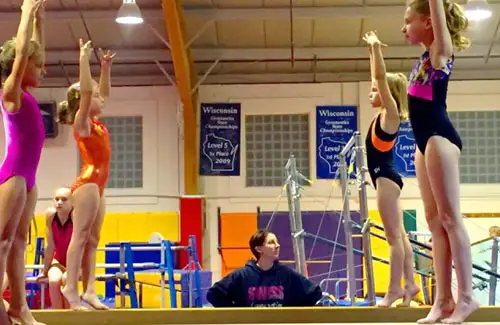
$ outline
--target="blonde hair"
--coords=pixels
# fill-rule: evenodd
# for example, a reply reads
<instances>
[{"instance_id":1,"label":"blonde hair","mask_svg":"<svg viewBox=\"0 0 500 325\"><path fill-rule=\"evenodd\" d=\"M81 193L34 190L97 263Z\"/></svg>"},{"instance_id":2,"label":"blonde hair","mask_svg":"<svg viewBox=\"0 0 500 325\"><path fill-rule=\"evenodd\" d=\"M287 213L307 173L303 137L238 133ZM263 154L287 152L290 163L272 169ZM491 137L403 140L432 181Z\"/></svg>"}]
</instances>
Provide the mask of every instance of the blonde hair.
<instances>
[{"instance_id":1,"label":"blonde hair","mask_svg":"<svg viewBox=\"0 0 500 325\"><path fill-rule=\"evenodd\" d=\"M489 228L489 232L490 236L499 236L500 234L500 227L497 226L493 226Z\"/></svg>"},{"instance_id":2,"label":"blonde hair","mask_svg":"<svg viewBox=\"0 0 500 325\"><path fill-rule=\"evenodd\" d=\"M0 48L0 79L2 84L12 72L13 65L15 57L16 49L16 37L6 41ZM31 39L28 45L28 56L29 58L40 55L41 48L39 43Z\"/></svg>"},{"instance_id":3,"label":"blonde hair","mask_svg":"<svg viewBox=\"0 0 500 325\"><path fill-rule=\"evenodd\" d=\"M466 37L462 34L467 30L469 23L461 6L451 0L443 0L446 16L447 27L450 33L453 46L458 50L463 50L469 47L471 43L469 38ZM430 15L429 0L410 0L408 6L417 12L424 15Z\"/></svg>"},{"instance_id":4,"label":"blonde hair","mask_svg":"<svg viewBox=\"0 0 500 325\"><path fill-rule=\"evenodd\" d=\"M408 106L407 91L408 83L406 75L402 73L387 73L387 79L390 91L392 96L396 102L401 122L408 120Z\"/></svg>"},{"instance_id":5,"label":"blonde hair","mask_svg":"<svg viewBox=\"0 0 500 325\"><path fill-rule=\"evenodd\" d=\"M75 119L75 117L79 107L80 99L81 95L79 83L75 83L68 88L66 95L66 100L59 103L57 108L57 112L56 121L61 124L67 124L72 125Z\"/></svg>"}]
</instances>

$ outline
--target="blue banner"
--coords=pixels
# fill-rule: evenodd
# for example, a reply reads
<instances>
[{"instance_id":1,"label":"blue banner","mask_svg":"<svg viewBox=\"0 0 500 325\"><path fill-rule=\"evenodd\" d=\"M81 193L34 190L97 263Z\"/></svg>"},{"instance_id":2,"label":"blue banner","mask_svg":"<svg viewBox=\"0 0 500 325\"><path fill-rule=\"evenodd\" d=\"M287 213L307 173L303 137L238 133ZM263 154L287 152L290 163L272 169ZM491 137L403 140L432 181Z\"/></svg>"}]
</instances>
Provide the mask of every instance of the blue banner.
<instances>
[{"instance_id":1,"label":"blue banner","mask_svg":"<svg viewBox=\"0 0 500 325\"><path fill-rule=\"evenodd\" d=\"M396 170L404 177L414 177L416 176L414 160L415 156L416 144L411 125L409 121L404 121L406 122L401 122L401 124L393 151L394 162Z\"/></svg>"},{"instance_id":2,"label":"blue banner","mask_svg":"<svg viewBox=\"0 0 500 325\"><path fill-rule=\"evenodd\" d=\"M333 179L338 178L337 171L339 163L339 155L342 150L355 131L357 131L357 106L318 106L316 113L316 175L318 179Z\"/></svg>"},{"instance_id":3,"label":"blue banner","mask_svg":"<svg viewBox=\"0 0 500 325\"><path fill-rule=\"evenodd\" d=\"M240 103L201 103L200 126L200 175L209 176L236 176L240 175L241 109Z\"/></svg>"}]
</instances>

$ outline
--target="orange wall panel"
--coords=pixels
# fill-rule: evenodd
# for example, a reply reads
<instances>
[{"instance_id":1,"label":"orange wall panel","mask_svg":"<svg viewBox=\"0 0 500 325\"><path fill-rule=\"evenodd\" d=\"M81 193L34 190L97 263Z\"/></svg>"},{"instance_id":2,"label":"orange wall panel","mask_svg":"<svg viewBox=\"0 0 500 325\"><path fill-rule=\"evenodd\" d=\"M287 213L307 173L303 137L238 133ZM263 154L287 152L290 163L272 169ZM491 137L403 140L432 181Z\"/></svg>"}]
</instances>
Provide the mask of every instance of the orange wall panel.
<instances>
[{"instance_id":1,"label":"orange wall panel","mask_svg":"<svg viewBox=\"0 0 500 325\"><path fill-rule=\"evenodd\" d=\"M243 266L253 256L249 248L248 243L250 237L257 229L257 213L225 213L220 215L220 242L222 265L222 277L233 271Z\"/></svg>"}]
</instances>

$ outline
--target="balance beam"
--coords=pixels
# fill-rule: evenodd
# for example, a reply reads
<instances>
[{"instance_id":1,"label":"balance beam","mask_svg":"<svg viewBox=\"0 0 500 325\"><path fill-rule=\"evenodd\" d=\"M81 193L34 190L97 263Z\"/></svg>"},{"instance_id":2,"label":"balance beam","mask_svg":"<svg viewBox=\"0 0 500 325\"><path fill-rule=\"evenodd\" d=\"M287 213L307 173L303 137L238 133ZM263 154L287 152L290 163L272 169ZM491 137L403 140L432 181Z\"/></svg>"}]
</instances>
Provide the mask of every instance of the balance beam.
<instances>
[{"instance_id":1,"label":"balance beam","mask_svg":"<svg viewBox=\"0 0 500 325\"><path fill-rule=\"evenodd\" d=\"M430 312L430 307L388 308L366 307L312 307L310 308L214 308L192 309L185 308L175 309L117 309L106 311L79 311L33 310L33 315L38 321L53 325L152 325L175 324L267 324L342 323L415 323L417 319L425 317ZM483 307L469 317L468 322L500 322L500 307Z\"/></svg>"}]
</instances>

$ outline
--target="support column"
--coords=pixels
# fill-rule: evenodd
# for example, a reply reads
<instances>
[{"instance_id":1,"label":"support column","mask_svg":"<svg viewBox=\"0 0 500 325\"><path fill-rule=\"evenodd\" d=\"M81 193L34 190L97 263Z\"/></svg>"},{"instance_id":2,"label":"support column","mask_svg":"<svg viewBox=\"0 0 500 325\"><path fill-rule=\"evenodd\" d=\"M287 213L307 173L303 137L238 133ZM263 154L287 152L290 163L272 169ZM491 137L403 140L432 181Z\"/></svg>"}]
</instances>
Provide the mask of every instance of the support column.
<instances>
[{"instance_id":1,"label":"support column","mask_svg":"<svg viewBox=\"0 0 500 325\"><path fill-rule=\"evenodd\" d=\"M346 264L347 290L347 296L354 307L357 288L356 283L356 272L354 260L354 253L352 235L352 224L349 201L350 193L348 181L349 181L349 174L348 172L349 168L346 157L354 143L354 137L353 135L343 149L339 156L339 164L341 183L343 206L341 219L344 227L345 236L346 252L347 266Z\"/></svg>"},{"instance_id":2,"label":"support column","mask_svg":"<svg viewBox=\"0 0 500 325\"><path fill-rule=\"evenodd\" d=\"M184 139L183 143L184 159L184 193L188 195L194 195L199 194L198 181L199 177L198 168L199 160L197 137L197 106L198 100L197 95L197 91L191 92L195 88L196 80L196 72L191 57L189 48L186 44L185 37L185 27L183 14L181 0L162 0L162 4L166 28L171 48L171 54L174 66L177 87L183 106L183 115Z\"/></svg>"},{"instance_id":3,"label":"support column","mask_svg":"<svg viewBox=\"0 0 500 325\"><path fill-rule=\"evenodd\" d=\"M355 141L356 164L359 172L359 182L358 186L359 196L359 200L360 222L362 226L362 238L366 272L367 290L367 294L366 294L369 305L374 306L376 303L375 289L373 267L373 262L371 246L371 242L370 219L368 215L368 208L366 186L367 185L366 178L367 167L365 164L363 142L359 131L354 133Z\"/></svg>"},{"instance_id":4,"label":"support column","mask_svg":"<svg viewBox=\"0 0 500 325\"><path fill-rule=\"evenodd\" d=\"M498 240L499 242L499 238L495 236L496 237L493 237L492 249L491 264L491 271L495 273L498 273L498 261L499 245ZM496 303L496 292L498 279L494 276L490 276L489 285L489 305L493 307Z\"/></svg>"}]
</instances>

